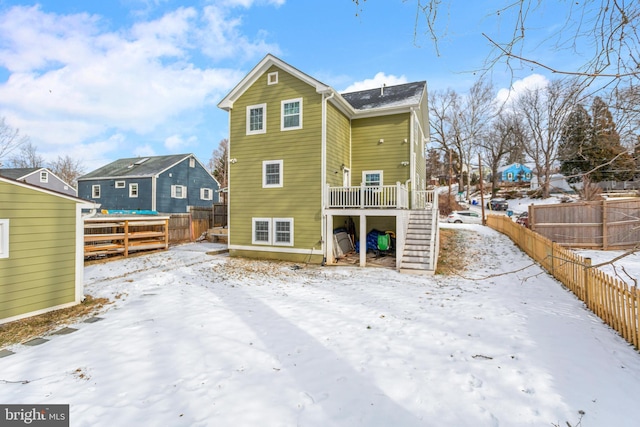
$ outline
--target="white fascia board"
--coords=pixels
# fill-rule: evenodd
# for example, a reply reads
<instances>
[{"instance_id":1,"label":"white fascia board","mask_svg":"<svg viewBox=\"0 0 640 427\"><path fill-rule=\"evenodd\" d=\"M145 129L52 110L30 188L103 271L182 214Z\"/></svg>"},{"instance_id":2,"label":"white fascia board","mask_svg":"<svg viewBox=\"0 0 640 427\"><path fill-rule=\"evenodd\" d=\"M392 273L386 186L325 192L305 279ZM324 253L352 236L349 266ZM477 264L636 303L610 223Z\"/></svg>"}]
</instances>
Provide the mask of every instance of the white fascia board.
<instances>
[{"instance_id":1,"label":"white fascia board","mask_svg":"<svg viewBox=\"0 0 640 427\"><path fill-rule=\"evenodd\" d=\"M321 93L331 89L331 88L276 57L270 54L267 54L231 91L223 100L218 103L218 107L227 111L231 110L235 101L265 72L272 66L276 66L315 88L318 93Z\"/></svg>"}]
</instances>

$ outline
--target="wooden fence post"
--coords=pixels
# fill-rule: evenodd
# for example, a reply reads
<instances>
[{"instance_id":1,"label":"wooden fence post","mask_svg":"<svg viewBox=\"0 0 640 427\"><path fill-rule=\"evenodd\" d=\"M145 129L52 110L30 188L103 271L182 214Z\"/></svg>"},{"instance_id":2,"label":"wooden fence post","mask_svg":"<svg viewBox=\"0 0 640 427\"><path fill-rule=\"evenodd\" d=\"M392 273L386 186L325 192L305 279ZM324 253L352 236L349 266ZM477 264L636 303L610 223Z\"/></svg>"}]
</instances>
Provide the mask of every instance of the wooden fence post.
<instances>
[{"instance_id":1,"label":"wooden fence post","mask_svg":"<svg viewBox=\"0 0 640 427\"><path fill-rule=\"evenodd\" d=\"M590 280L589 281L590 273L590 268L592 264L591 258L585 258L584 261L583 277L584 285L584 300L588 308L591 308L590 294L589 290L589 286Z\"/></svg>"}]
</instances>

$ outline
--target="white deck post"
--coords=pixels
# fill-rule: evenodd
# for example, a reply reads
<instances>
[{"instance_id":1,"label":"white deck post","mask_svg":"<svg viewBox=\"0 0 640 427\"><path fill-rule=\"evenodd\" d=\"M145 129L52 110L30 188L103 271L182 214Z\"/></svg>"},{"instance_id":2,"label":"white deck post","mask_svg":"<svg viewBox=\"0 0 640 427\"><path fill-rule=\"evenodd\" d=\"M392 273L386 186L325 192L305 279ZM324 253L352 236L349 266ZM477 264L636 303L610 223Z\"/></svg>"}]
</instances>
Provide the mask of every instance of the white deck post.
<instances>
[{"instance_id":1,"label":"white deck post","mask_svg":"<svg viewBox=\"0 0 640 427\"><path fill-rule=\"evenodd\" d=\"M366 267L366 255L367 251L366 234L366 228L367 230L366 221L366 217L363 213L360 216L360 223L359 232L360 236L359 241L359 251L360 249L359 258L359 263L360 267Z\"/></svg>"}]
</instances>

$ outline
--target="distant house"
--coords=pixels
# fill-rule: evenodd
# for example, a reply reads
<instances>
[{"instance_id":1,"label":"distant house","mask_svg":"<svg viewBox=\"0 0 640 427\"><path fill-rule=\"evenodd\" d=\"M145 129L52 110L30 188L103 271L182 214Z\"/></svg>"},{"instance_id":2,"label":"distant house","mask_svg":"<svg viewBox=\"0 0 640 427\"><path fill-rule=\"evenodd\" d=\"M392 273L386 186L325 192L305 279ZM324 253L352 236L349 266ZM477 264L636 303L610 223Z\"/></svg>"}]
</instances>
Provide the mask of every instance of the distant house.
<instances>
[{"instance_id":1,"label":"distant house","mask_svg":"<svg viewBox=\"0 0 640 427\"><path fill-rule=\"evenodd\" d=\"M165 213L187 213L190 206L211 207L218 199L219 184L193 154L179 154L175 155L120 159L78 178L78 193L81 198L100 203L104 210L150 210Z\"/></svg>"},{"instance_id":2,"label":"distant house","mask_svg":"<svg viewBox=\"0 0 640 427\"><path fill-rule=\"evenodd\" d=\"M519 183L530 182L532 178L532 170L526 166L522 164L518 163L513 163L498 169L499 174L501 182Z\"/></svg>"},{"instance_id":3,"label":"distant house","mask_svg":"<svg viewBox=\"0 0 640 427\"><path fill-rule=\"evenodd\" d=\"M0 324L77 304L83 300L84 234L81 210L97 208L93 203L18 181L0 177Z\"/></svg>"},{"instance_id":4,"label":"distant house","mask_svg":"<svg viewBox=\"0 0 640 427\"><path fill-rule=\"evenodd\" d=\"M37 186L73 196L77 196L77 190L67 183L58 177L51 171L49 169L40 167L41 168L6 168L0 169L0 175L14 180L28 183Z\"/></svg>"}]
</instances>

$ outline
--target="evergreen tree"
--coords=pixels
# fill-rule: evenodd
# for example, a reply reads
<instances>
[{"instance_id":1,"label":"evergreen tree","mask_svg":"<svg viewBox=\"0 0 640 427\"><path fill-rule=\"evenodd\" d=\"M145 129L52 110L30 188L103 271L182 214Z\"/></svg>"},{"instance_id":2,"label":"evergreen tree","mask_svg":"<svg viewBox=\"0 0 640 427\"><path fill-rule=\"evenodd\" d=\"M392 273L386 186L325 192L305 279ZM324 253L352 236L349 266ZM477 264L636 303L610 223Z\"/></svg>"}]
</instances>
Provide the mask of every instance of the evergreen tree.
<instances>
[{"instance_id":1,"label":"evergreen tree","mask_svg":"<svg viewBox=\"0 0 640 427\"><path fill-rule=\"evenodd\" d=\"M635 163L632 156L623 147L612 116L607 105L597 96L593 102L590 115L582 105L577 105L572 112L564 126L558 150L558 155L561 163L560 170L567 178L570 183L581 182L584 175L588 176L590 182L596 183L609 180L624 181L632 178L635 170Z\"/></svg>"},{"instance_id":2,"label":"evergreen tree","mask_svg":"<svg viewBox=\"0 0 640 427\"><path fill-rule=\"evenodd\" d=\"M583 174L591 170L592 166L591 161L592 136L593 132L590 115L582 105L578 104L570 114L564 125L561 136L561 140L558 146L558 155L560 162L560 172L567 177L568 182L573 183L580 182Z\"/></svg>"},{"instance_id":3,"label":"evergreen tree","mask_svg":"<svg viewBox=\"0 0 640 427\"><path fill-rule=\"evenodd\" d=\"M593 159L592 163L595 170L592 172L590 177L592 181L599 182L607 180L620 181L625 181L631 179L635 171L635 163L632 157L622 145L611 113L607 105L603 102L601 98L595 97L592 105L593 129L592 155Z\"/></svg>"}]
</instances>

